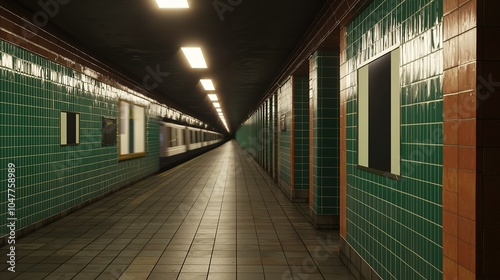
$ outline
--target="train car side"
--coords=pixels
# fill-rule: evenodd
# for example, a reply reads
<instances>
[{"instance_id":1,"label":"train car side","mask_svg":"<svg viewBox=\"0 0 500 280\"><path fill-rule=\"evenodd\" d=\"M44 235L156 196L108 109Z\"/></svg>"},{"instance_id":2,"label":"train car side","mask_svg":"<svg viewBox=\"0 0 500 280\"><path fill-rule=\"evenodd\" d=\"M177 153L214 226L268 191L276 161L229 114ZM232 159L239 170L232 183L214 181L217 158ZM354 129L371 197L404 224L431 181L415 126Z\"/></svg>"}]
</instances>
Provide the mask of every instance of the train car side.
<instances>
[{"instance_id":1,"label":"train car side","mask_svg":"<svg viewBox=\"0 0 500 280\"><path fill-rule=\"evenodd\" d=\"M162 122L160 128L160 170L165 170L192 158L220 145L224 142L224 135L213 131L166 122Z\"/></svg>"}]
</instances>

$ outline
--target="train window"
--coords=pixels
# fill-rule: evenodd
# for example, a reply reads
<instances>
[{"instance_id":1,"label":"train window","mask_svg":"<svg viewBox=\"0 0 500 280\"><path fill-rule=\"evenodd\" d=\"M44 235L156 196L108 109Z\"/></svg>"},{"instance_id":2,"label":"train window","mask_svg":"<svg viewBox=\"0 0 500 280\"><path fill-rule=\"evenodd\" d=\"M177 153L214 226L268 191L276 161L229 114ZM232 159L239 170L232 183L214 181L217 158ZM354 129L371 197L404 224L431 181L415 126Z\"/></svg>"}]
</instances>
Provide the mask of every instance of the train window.
<instances>
[{"instance_id":1,"label":"train window","mask_svg":"<svg viewBox=\"0 0 500 280\"><path fill-rule=\"evenodd\" d=\"M178 141L177 142L177 146L179 146L184 145L185 141L184 140L184 131L181 129L177 129L177 137Z\"/></svg>"},{"instance_id":2,"label":"train window","mask_svg":"<svg viewBox=\"0 0 500 280\"><path fill-rule=\"evenodd\" d=\"M171 127L173 128L169 128L171 129L171 146L174 147L178 146L179 144L179 139L177 130L179 129L175 128Z\"/></svg>"},{"instance_id":3,"label":"train window","mask_svg":"<svg viewBox=\"0 0 500 280\"><path fill-rule=\"evenodd\" d=\"M172 137L173 139L172 128L170 127L166 127L166 134L165 147L168 148L172 147Z\"/></svg>"},{"instance_id":4,"label":"train window","mask_svg":"<svg viewBox=\"0 0 500 280\"><path fill-rule=\"evenodd\" d=\"M178 141L177 132L175 128L169 128L170 130L170 140L169 138L170 143L170 147L174 147L178 145Z\"/></svg>"},{"instance_id":5,"label":"train window","mask_svg":"<svg viewBox=\"0 0 500 280\"><path fill-rule=\"evenodd\" d=\"M164 148L168 148L170 143L170 139L168 138L170 138L169 127L165 127L164 130L165 131L163 135L161 134L160 133L161 140L159 141L163 141L163 144Z\"/></svg>"}]
</instances>

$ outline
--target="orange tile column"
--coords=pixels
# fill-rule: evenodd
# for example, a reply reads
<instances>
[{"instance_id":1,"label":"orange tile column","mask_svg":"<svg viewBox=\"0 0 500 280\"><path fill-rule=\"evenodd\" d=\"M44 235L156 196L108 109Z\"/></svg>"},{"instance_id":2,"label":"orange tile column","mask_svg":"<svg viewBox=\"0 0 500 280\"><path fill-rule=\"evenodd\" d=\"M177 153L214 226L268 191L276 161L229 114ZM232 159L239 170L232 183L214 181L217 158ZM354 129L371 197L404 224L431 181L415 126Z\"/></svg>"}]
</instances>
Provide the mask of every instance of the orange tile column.
<instances>
[{"instance_id":1,"label":"orange tile column","mask_svg":"<svg viewBox=\"0 0 500 280\"><path fill-rule=\"evenodd\" d=\"M469 1L461 0L444 0L443 10L444 14L444 43L443 47L444 79L443 85L444 101L444 140L443 185L443 273L444 279L476 279L476 253L477 249L476 238L477 227L476 223L477 219L476 211L477 207L476 198L478 187L477 181L478 163L478 156L476 133L477 128L476 103L476 83L477 47L476 0Z\"/></svg>"}]
</instances>

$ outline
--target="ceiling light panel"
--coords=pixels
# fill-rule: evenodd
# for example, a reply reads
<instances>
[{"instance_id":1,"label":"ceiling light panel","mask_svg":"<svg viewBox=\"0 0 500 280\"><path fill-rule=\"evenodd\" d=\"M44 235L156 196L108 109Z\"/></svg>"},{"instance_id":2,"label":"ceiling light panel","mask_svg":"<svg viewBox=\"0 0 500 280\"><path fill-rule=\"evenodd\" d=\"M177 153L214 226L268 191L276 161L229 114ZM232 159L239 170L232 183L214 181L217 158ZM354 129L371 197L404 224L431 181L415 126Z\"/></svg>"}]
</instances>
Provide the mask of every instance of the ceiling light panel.
<instances>
[{"instance_id":1,"label":"ceiling light panel","mask_svg":"<svg viewBox=\"0 0 500 280\"><path fill-rule=\"evenodd\" d=\"M221 107L220 104L221 103L215 102L213 103L215 108L220 108Z\"/></svg>"},{"instance_id":2,"label":"ceiling light panel","mask_svg":"<svg viewBox=\"0 0 500 280\"><path fill-rule=\"evenodd\" d=\"M201 83L205 90L210 91L216 90L215 89L215 88L211 79L204 79L200 80Z\"/></svg>"},{"instance_id":3,"label":"ceiling light panel","mask_svg":"<svg viewBox=\"0 0 500 280\"><path fill-rule=\"evenodd\" d=\"M181 48L185 55L192 68L207 68L207 65L202 52L201 48L197 47L184 47L182 48Z\"/></svg>"},{"instance_id":4,"label":"ceiling light panel","mask_svg":"<svg viewBox=\"0 0 500 280\"><path fill-rule=\"evenodd\" d=\"M157 4L158 4L159 8L173 9L182 8L189 8L189 4L188 4L187 0L156 0Z\"/></svg>"},{"instance_id":5,"label":"ceiling light panel","mask_svg":"<svg viewBox=\"0 0 500 280\"><path fill-rule=\"evenodd\" d=\"M208 94L208 98L209 97L211 101L218 101L218 98L216 94Z\"/></svg>"}]
</instances>

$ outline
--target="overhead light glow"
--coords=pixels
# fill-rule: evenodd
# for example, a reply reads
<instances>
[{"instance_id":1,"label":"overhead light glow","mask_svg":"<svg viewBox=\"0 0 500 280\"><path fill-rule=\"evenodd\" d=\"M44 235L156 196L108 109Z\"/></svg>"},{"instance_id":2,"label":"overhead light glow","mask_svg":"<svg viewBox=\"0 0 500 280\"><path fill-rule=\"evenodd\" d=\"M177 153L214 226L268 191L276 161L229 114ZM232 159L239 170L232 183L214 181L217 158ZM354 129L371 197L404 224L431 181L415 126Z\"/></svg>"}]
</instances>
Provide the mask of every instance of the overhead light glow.
<instances>
[{"instance_id":1,"label":"overhead light glow","mask_svg":"<svg viewBox=\"0 0 500 280\"><path fill-rule=\"evenodd\" d=\"M207 65L204 58L201 48L197 47L183 47L185 48L181 48L185 55L192 68L207 68Z\"/></svg>"},{"instance_id":2,"label":"overhead light glow","mask_svg":"<svg viewBox=\"0 0 500 280\"><path fill-rule=\"evenodd\" d=\"M211 79L201 79L200 81L205 90L210 91L216 90L215 89L215 88Z\"/></svg>"},{"instance_id":3,"label":"overhead light glow","mask_svg":"<svg viewBox=\"0 0 500 280\"><path fill-rule=\"evenodd\" d=\"M158 4L159 8L189 8L189 4L188 4L187 0L156 0L157 4Z\"/></svg>"},{"instance_id":4,"label":"overhead light glow","mask_svg":"<svg viewBox=\"0 0 500 280\"><path fill-rule=\"evenodd\" d=\"M215 108L220 108L220 104L221 103L215 102L213 103Z\"/></svg>"},{"instance_id":5,"label":"overhead light glow","mask_svg":"<svg viewBox=\"0 0 500 280\"><path fill-rule=\"evenodd\" d=\"M216 94L208 94L208 98L209 97L211 101L218 101L218 98Z\"/></svg>"},{"instance_id":6,"label":"overhead light glow","mask_svg":"<svg viewBox=\"0 0 500 280\"><path fill-rule=\"evenodd\" d=\"M222 109L218 108L216 109L218 113L222 113Z\"/></svg>"}]
</instances>

